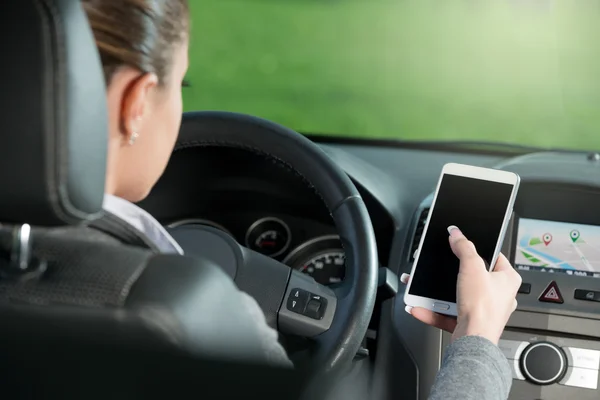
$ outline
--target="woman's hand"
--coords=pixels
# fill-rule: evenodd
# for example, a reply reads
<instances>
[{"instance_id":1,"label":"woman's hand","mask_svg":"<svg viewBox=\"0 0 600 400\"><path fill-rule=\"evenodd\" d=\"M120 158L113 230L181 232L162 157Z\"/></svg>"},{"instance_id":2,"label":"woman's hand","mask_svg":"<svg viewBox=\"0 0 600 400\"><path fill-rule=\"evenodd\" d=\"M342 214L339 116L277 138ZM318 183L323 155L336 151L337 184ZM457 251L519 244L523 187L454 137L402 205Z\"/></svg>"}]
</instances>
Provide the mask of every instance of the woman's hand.
<instances>
[{"instance_id":1,"label":"woman's hand","mask_svg":"<svg viewBox=\"0 0 600 400\"><path fill-rule=\"evenodd\" d=\"M516 296L521 283L521 277L511 265L504 255L500 255L493 271L488 272L484 261L478 254L472 242L467 239L457 227L451 225L448 229L450 235L449 240L451 248L460 261L460 266L457 283L457 318L441 315L427 309L406 307L406 311L424 323L451 332L453 340L463 336L481 336L497 344L509 318L517 306ZM402 274L401 281L406 284L411 277L407 274Z\"/></svg>"}]
</instances>

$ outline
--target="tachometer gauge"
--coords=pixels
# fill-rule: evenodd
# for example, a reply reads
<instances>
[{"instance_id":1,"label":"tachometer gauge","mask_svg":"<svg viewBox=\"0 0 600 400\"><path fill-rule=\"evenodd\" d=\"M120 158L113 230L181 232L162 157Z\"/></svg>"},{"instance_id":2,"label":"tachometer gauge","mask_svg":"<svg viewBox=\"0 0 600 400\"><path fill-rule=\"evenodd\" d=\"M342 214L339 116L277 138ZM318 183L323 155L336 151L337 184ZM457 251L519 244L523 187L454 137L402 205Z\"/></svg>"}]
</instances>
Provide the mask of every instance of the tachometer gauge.
<instances>
[{"instance_id":1,"label":"tachometer gauge","mask_svg":"<svg viewBox=\"0 0 600 400\"><path fill-rule=\"evenodd\" d=\"M299 246L291 252L284 261L284 263L313 277L320 284L328 285L341 282L344 278L345 274L345 254L343 250L338 236L331 235L315 238Z\"/></svg>"},{"instance_id":2,"label":"tachometer gauge","mask_svg":"<svg viewBox=\"0 0 600 400\"><path fill-rule=\"evenodd\" d=\"M259 220L253 223L248 230L246 236L246 246L252 250L256 251L268 256L273 257L280 255L288 249L291 241L291 233L289 227L282 220L271 217L267 217Z\"/></svg>"}]
</instances>

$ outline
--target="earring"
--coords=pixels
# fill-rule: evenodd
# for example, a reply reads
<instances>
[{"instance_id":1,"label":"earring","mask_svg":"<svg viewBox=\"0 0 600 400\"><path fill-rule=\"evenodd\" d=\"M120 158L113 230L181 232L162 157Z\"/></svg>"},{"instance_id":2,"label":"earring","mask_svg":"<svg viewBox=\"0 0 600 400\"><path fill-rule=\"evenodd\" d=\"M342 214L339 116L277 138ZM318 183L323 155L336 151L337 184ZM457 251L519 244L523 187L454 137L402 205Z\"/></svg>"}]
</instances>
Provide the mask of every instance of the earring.
<instances>
[{"instance_id":1,"label":"earring","mask_svg":"<svg viewBox=\"0 0 600 400\"><path fill-rule=\"evenodd\" d=\"M134 144L136 140L139 136L139 134L138 133L134 131L130 136L129 140L129 144L132 145Z\"/></svg>"}]
</instances>

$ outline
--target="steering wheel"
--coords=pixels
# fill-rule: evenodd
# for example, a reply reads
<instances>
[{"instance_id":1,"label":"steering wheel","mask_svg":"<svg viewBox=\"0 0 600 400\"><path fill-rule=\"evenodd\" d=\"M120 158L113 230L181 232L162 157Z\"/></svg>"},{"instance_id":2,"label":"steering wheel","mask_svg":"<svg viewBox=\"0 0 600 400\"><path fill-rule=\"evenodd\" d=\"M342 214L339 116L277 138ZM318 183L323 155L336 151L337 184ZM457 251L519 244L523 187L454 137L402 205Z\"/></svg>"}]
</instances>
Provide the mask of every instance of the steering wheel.
<instances>
[{"instance_id":1,"label":"steering wheel","mask_svg":"<svg viewBox=\"0 0 600 400\"><path fill-rule=\"evenodd\" d=\"M334 288L318 284L314 279L275 260L241 246L225 232L209 227L183 225L171 233L186 251L215 261L230 273L238 287L255 298L264 312L268 323L283 333L309 338L312 344L309 368L321 374L336 370L350 364L364 339L373 310L377 288L378 257L374 233L368 212L360 195L349 177L315 144L300 134L277 124L258 118L229 112L196 112L184 114L178 143L174 155L189 148L218 146L243 149L265 157L284 166L305 181L322 199L332 216L346 255L346 272L344 281Z\"/></svg>"}]
</instances>

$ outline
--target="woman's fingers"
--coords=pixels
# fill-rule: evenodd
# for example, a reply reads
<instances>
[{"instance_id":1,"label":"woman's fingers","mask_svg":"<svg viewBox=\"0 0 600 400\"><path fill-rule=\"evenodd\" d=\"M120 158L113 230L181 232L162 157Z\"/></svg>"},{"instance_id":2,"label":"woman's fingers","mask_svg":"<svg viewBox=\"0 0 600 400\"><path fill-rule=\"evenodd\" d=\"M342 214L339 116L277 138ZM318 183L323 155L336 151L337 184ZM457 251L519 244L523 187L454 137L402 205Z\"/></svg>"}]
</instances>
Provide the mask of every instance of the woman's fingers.
<instances>
[{"instance_id":1,"label":"woman's fingers","mask_svg":"<svg viewBox=\"0 0 600 400\"><path fill-rule=\"evenodd\" d=\"M418 307L412 308L407 307L406 310L409 313L414 317L424 323L432 326L446 331L450 333L453 333L456 327L457 322L456 319L436 313L432 311L422 308Z\"/></svg>"},{"instance_id":2,"label":"woman's fingers","mask_svg":"<svg viewBox=\"0 0 600 400\"><path fill-rule=\"evenodd\" d=\"M404 284L408 284L410 277L410 275L405 273L404 272L401 276L400 281Z\"/></svg>"},{"instance_id":3,"label":"woman's fingers","mask_svg":"<svg viewBox=\"0 0 600 400\"><path fill-rule=\"evenodd\" d=\"M506 257L501 253L500 253L496 262L496 264L494 268L494 271L499 272L505 271L509 271L513 269L512 265L510 263Z\"/></svg>"},{"instance_id":4,"label":"woman's fingers","mask_svg":"<svg viewBox=\"0 0 600 400\"><path fill-rule=\"evenodd\" d=\"M466 238L460 229L456 226L452 225L447 228L448 229L450 246L454 254L462 261L466 261L470 259L475 259L479 258L477 251L473 243Z\"/></svg>"},{"instance_id":5,"label":"woman's fingers","mask_svg":"<svg viewBox=\"0 0 600 400\"><path fill-rule=\"evenodd\" d=\"M436 313L432 311L423 308L417 307L413 308L409 306L406 306L405 310L414 317L424 323L432 326L446 331L450 333L453 333L456 326L456 319ZM410 278L410 274L403 273L400 278L400 281L404 284L408 284Z\"/></svg>"}]
</instances>

